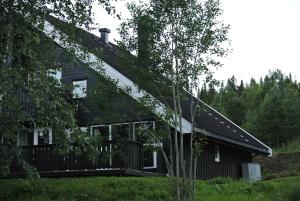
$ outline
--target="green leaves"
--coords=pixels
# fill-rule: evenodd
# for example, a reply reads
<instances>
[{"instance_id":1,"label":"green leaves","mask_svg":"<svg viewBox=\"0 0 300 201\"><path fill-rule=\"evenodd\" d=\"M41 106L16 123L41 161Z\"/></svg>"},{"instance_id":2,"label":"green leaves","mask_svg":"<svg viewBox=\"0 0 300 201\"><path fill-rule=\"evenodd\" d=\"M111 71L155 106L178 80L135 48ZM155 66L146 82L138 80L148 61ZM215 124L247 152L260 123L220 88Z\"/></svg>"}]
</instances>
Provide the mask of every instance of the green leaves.
<instances>
[{"instance_id":1,"label":"green leaves","mask_svg":"<svg viewBox=\"0 0 300 201\"><path fill-rule=\"evenodd\" d=\"M268 75L258 83L253 79L251 79L249 84L244 85L242 81L240 85L237 85L235 77L229 78L226 87L221 87L218 92L213 93L209 93L212 89L207 90L205 85L202 89L199 97L211 104L220 111L227 117L253 134L264 142L268 143L269 145L278 146L299 137L300 127L300 113L299 86L296 81L292 80L291 75L287 76L277 69Z\"/></svg>"},{"instance_id":2,"label":"green leaves","mask_svg":"<svg viewBox=\"0 0 300 201\"><path fill-rule=\"evenodd\" d=\"M65 127L76 128L76 121L75 116L76 108L69 95L70 87L62 85L56 80L49 76L49 69L57 69L63 67L63 63L61 58L68 57L69 65L73 64L70 62L73 58L65 52L58 52L56 46L34 27L42 28L45 20L50 15L73 25L64 28L65 33L73 40L75 35L75 26L84 27L89 30L90 26L93 22L92 5L97 1L94 0L80 0L74 1L68 0L64 1L60 0L34 0L30 1L16 0L13 1L0 1L0 8L0 97L0 137L4 138L0 143L0 154L5 156L11 153L11 157L1 157L0 163L0 167L5 167L6 171L13 158L20 157L15 151L17 148L17 135L23 128L48 127L52 127L54 131L56 140L63 148L63 143L66 143L65 132ZM97 2L110 11L115 11L108 0L99 1ZM4 169L0 169L0 173L4 171Z\"/></svg>"}]
</instances>

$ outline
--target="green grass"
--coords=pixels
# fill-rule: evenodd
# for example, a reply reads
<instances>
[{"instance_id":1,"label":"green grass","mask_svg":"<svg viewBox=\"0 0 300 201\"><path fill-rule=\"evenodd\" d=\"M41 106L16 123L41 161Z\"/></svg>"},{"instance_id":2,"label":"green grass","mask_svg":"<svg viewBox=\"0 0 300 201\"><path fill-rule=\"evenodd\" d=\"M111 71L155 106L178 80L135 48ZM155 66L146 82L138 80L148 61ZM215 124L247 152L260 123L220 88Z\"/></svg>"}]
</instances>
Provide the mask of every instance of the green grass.
<instances>
[{"instance_id":1,"label":"green grass","mask_svg":"<svg viewBox=\"0 0 300 201\"><path fill-rule=\"evenodd\" d=\"M169 186L167 178L155 177L156 178L148 177L88 177L86 178L71 178L49 179L41 179L34 181L19 179L0 180L0 201L18 200L27 201L31 200L36 201L98 201L157 201L161 200L168 201L174 200L173 194ZM234 181L222 178L215 179L207 182L201 181L197 181L197 200L200 201L272 201L295 201L300 200L300 177L289 177L278 179L252 183L245 181Z\"/></svg>"},{"instance_id":2,"label":"green grass","mask_svg":"<svg viewBox=\"0 0 300 201\"><path fill-rule=\"evenodd\" d=\"M293 141L286 145L281 147L275 148L274 147L273 151L275 154L278 153L287 153L296 152L300 152L300 139Z\"/></svg>"}]
</instances>

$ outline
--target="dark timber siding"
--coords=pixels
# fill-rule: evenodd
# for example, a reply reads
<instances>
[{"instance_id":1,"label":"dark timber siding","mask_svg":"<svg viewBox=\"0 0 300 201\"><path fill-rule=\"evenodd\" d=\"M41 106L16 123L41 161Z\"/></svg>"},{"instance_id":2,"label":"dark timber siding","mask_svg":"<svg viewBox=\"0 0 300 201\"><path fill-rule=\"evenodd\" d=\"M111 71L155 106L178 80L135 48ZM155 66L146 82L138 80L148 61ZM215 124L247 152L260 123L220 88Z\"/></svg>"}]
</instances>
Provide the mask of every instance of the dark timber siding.
<instances>
[{"instance_id":1,"label":"dark timber siding","mask_svg":"<svg viewBox=\"0 0 300 201\"><path fill-rule=\"evenodd\" d=\"M252 154L250 151L246 151L238 147L221 143L217 143L207 138L207 143L203 149L198 159L197 166L197 178L205 180L210 179L216 177L229 177L233 179L238 179L242 177L242 167L241 169L242 164L252 162ZM184 139L184 146L185 158L188 162L189 158L189 151L190 153L189 144L189 137L187 134ZM220 162L215 162L215 151L214 146L219 145L220 155ZM165 163L163 158L161 158L160 165L161 168L157 170L162 172L159 173L166 173ZM165 145L166 153L168 153L169 145ZM173 157L175 161L175 154Z\"/></svg>"},{"instance_id":2,"label":"dark timber siding","mask_svg":"<svg viewBox=\"0 0 300 201\"><path fill-rule=\"evenodd\" d=\"M214 147L215 143L209 142L209 143L202 152L198 160L197 169L197 177L200 179L210 179L214 177L229 177L235 179L242 177L242 173L241 166L243 163L247 163L251 162L252 158L251 156L251 152L244 151L240 149L234 148L224 145L219 145L220 149L220 162L214 162L214 151L215 153Z\"/></svg>"}]
</instances>

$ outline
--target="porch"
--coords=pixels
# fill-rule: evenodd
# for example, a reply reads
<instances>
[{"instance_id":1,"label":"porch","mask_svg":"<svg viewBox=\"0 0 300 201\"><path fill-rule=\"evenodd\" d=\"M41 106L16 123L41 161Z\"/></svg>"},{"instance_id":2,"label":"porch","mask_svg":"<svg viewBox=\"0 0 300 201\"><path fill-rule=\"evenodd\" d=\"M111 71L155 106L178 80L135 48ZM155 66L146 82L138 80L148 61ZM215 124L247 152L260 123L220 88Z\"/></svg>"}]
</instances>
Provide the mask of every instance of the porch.
<instances>
[{"instance_id":1,"label":"porch","mask_svg":"<svg viewBox=\"0 0 300 201\"><path fill-rule=\"evenodd\" d=\"M88 160L85 156L76 154L75 151L69 151L66 155L59 154L54 144L53 144L22 146L23 152L23 159L30 164L36 167L41 176L46 177L62 177L102 175L109 176L129 175L140 176L150 175L154 176L155 174L144 172L144 163L145 159L144 154L144 144L133 140L123 139L118 140L105 140L98 146L96 160L92 161ZM12 165L10 177L20 177L25 176L24 171L17 165Z\"/></svg>"}]
</instances>

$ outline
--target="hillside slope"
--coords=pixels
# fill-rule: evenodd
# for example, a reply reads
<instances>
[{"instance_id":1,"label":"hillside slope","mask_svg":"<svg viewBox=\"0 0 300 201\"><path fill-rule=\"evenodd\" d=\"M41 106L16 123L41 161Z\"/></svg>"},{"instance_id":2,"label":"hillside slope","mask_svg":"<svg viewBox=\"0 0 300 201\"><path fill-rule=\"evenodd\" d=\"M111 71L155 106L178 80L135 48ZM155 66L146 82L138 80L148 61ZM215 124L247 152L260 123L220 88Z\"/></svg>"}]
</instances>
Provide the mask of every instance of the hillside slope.
<instances>
[{"instance_id":1,"label":"hillside slope","mask_svg":"<svg viewBox=\"0 0 300 201\"><path fill-rule=\"evenodd\" d=\"M274 154L272 158L257 156L254 161L254 162L260 164L262 169L262 174L264 179L272 179L281 177L292 176L300 176L300 152L294 152L290 153L280 153Z\"/></svg>"}]
</instances>

